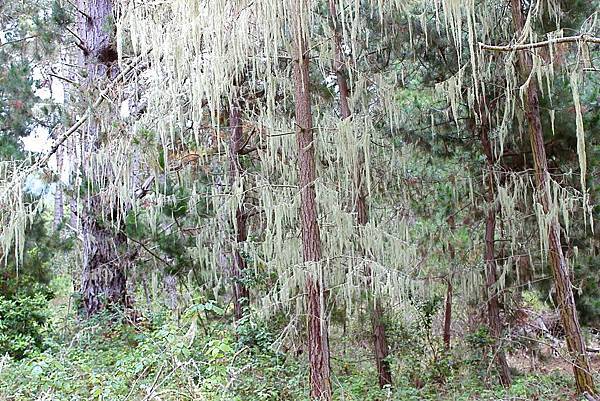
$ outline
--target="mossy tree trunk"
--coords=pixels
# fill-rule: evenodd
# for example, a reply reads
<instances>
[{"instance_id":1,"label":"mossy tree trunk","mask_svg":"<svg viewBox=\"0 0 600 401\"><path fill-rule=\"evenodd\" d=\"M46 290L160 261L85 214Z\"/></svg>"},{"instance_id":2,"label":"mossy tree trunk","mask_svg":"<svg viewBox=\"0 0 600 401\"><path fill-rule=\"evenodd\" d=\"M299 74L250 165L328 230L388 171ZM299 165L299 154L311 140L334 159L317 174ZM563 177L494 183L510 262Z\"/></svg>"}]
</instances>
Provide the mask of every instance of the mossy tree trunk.
<instances>
[{"instance_id":1,"label":"mossy tree trunk","mask_svg":"<svg viewBox=\"0 0 600 401\"><path fill-rule=\"evenodd\" d=\"M236 208L233 224L234 230L234 238L232 242L232 253L233 257L231 270L231 274L233 281L233 289L234 315L237 320L242 318L245 309L249 301L249 290L243 282L243 274L246 268L246 263L240 250L240 248L247 239L247 216L244 210L244 200L242 196ZM233 99L230 111L229 120L230 128L229 151L229 163L230 185L232 192L237 186L242 185L242 177L243 171L240 158L243 145L243 129L240 116L240 107L237 99Z\"/></svg>"},{"instance_id":2,"label":"mossy tree trunk","mask_svg":"<svg viewBox=\"0 0 600 401\"><path fill-rule=\"evenodd\" d=\"M505 387L510 387L512 380L510 371L501 341L502 335L502 323L500 317L500 308L499 304L497 283L498 279L497 268L497 263L495 253L495 241L496 219L497 208L496 207L496 184L494 172L495 160L489 136L489 127L487 121L487 110L480 103L480 116L481 120L480 135L483 150L486 157L487 171L487 209L485 232L485 250L484 254L485 268L485 282L487 301L487 307L488 323L491 335L494 341L494 349L492 350L498 369L501 384Z\"/></svg>"},{"instance_id":3,"label":"mossy tree trunk","mask_svg":"<svg viewBox=\"0 0 600 401\"><path fill-rule=\"evenodd\" d=\"M298 164L300 195L300 217L302 236L303 259L308 268L317 267L321 263L322 255L320 232L318 221L315 184L316 174L314 149L313 126L309 82L309 54L307 44L307 31L308 27L304 26L301 16L307 5L305 0L300 0L296 3L293 29L294 35L294 44L293 76L295 92L295 118L298 155ZM330 378L330 355L328 333L328 326L325 308L323 283L320 277L316 277L314 273L307 272L306 282L308 326L308 349L310 369L310 392L312 399L328 401L332 400L332 394Z\"/></svg>"},{"instance_id":4,"label":"mossy tree trunk","mask_svg":"<svg viewBox=\"0 0 600 401\"><path fill-rule=\"evenodd\" d=\"M372 329L374 355L378 376L378 380L380 387L392 384L391 368L388 360L389 352L384 321L384 310L380 300L369 300ZM340 104L340 118L344 120L351 117L351 113L348 100L349 94L349 85L346 77L347 73L342 55L342 47L339 23L337 19L337 13L336 0L329 0L329 9L333 34L333 67L339 92ZM368 222L368 209L365 189L363 184L364 178L364 166L363 157L359 157L359 162L356 167L354 187L355 192L354 207L357 224L361 230ZM365 274L369 277L371 276L371 268L367 265Z\"/></svg>"},{"instance_id":5,"label":"mossy tree trunk","mask_svg":"<svg viewBox=\"0 0 600 401\"><path fill-rule=\"evenodd\" d=\"M114 210L108 212L102 202L100 183L106 180L93 177L99 171L89 171L84 167L83 171L91 182L95 182L94 189L86 188L88 193L83 200L79 218L83 240L83 262L81 290L84 310L87 316L93 315L108 306L123 306L128 303L126 295L126 268L130 261L126 251L127 239L110 225L114 222L119 229L122 224L122 217ZM94 93L96 88L116 74L116 51L112 38L113 4L111 0L79 0L77 4L80 11L78 15L78 30L81 52L79 63L88 74L84 87L89 93ZM101 126L96 115L92 115L87 126L87 130L81 137L85 154L83 163L85 167L85 160L92 159L100 144L101 136ZM99 217L103 216L104 222Z\"/></svg>"},{"instance_id":6,"label":"mossy tree trunk","mask_svg":"<svg viewBox=\"0 0 600 401\"><path fill-rule=\"evenodd\" d=\"M519 67L522 79L529 79L525 93L525 114L529 127L529 135L535 171L538 201L541 205L544 215L552 216L547 229L550 266L553 274L557 299L562 323L565 333L568 350L570 354L577 390L581 393L588 392L595 395L596 391L590 368L585 345L577 315L567 261L563 252L560 234L561 228L557 215L553 210L558 206L553 203L551 192L551 178L549 173L541 120L540 113L538 81L535 74L530 74L533 67L533 61L528 51L519 51ZM525 23L525 17L521 0L511 0L511 7L513 22L518 37L522 31Z\"/></svg>"}]
</instances>

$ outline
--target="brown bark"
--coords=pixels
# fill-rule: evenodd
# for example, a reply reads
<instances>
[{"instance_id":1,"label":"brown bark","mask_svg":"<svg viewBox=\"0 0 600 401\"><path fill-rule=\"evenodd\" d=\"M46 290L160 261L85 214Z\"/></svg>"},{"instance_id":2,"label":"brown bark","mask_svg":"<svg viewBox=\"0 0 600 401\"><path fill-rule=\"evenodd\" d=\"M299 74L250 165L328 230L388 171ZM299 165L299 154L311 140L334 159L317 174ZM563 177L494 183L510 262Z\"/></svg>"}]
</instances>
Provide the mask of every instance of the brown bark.
<instances>
[{"instance_id":1,"label":"brown bark","mask_svg":"<svg viewBox=\"0 0 600 401\"><path fill-rule=\"evenodd\" d=\"M301 15L306 6L306 0L301 0L296 3L293 31L294 31L294 48L293 75L295 91L295 103L296 133L298 153L298 167L301 203L300 208L300 218L302 233L303 255L304 262L310 264L320 263L322 258L320 232L318 224L315 185L316 171L315 166L312 113L309 86L309 63L306 30L302 23ZM312 399L331 401L332 395L330 377L330 356L328 338L328 326L321 300L323 296L320 280L309 273L306 279L308 326L308 347L310 370L310 391Z\"/></svg>"},{"instance_id":2,"label":"brown bark","mask_svg":"<svg viewBox=\"0 0 600 401\"><path fill-rule=\"evenodd\" d=\"M371 316L373 336L374 355L378 374L378 382L380 387L390 386L393 384L392 379L391 368L388 360L389 350L385 328L383 320L384 311L380 301L376 299L374 308L371 312Z\"/></svg>"},{"instance_id":3,"label":"brown bark","mask_svg":"<svg viewBox=\"0 0 600 401\"><path fill-rule=\"evenodd\" d=\"M86 315L90 316L109 306L124 306L128 304L126 296L126 269L131 259L124 252L127 241L125 236L100 223L98 216L102 213L106 214L101 204L99 195L89 195L83 202L83 209L79 216L83 239L82 300ZM117 53L111 43L111 33L108 29L113 11L112 0L78 0L78 8L83 12L78 14L78 32L81 42L82 51L79 64L87 70L87 86L89 91L111 73ZM83 138L85 151L91 155L100 144L100 126L95 118L91 116L87 133ZM116 212L106 218L118 219L115 223L121 228L122 221Z\"/></svg>"},{"instance_id":4,"label":"brown bark","mask_svg":"<svg viewBox=\"0 0 600 401\"><path fill-rule=\"evenodd\" d=\"M444 320L443 329L443 340L446 351L449 351L451 347L451 334L452 312L453 284L452 286L453 274L452 269L448 274L445 279L447 287L445 302ZM456 254L453 244L449 242L447 247L451 262L451 270L453 267ZM451 232L455 230L455 218L453 213L446 219Z\"/></svg>"},{"instance_id":5,"label":"brown bark","mask_svg":"<svg viewBox=\"0 0 600 401\"><path fill-rule=\"evenodd\" d=\"M246 268L246 263L240 251L240 247L247 239L247 227L246 223L247 217L243 209L243 199L242 198L236 209L234 226L233 257L231 273L233 279L234 315L237 320L243 317L244 310L249 301L249 291L242 281L243 273ZM240 159L240 152L243 146L243 130L241 122L239 105L235 99L231 107L229 119L231 134L229 143L230 185L232 189L241 184L241 177L243 172Z\"/></svg>"},{"instance_id":6,"label":"brown bark","mask_svg":"<svg viewBox=\"0 0 600 401\"><path fill-rule=\"evenodd\" d=\"M112 230L99 226L93 217L84 217L82 222L83 246L82 299L86 315L90 316L108 307L121 307L129 304L126 295L126 277L125 266L130 258L126 256L121 256L126 237L121 234L115 235Z\"/></svg>"},{"instance_id":7,"label":"brown bark","mask_svg":"<svg viewBox=\"0 0 600 401\"><path fill-rule=\"evenodd\" d=\"M443 339L445 350L449 351L451 347L451 332L452 310L452 303L453 293L452 278L448 277L446 280L447 284L447 288L445 302L444 320L443 329Z\"/></svg>"},{"instance_id":8,"label":"brown bark","mask_svg":"<svg viewBox=\"0 0 600 401\"><path fill-rule=\"evenodd\" d=\"M498 298L497 279L497 263L495 255L496 205L495 207L496 193L496 189L494 171L495 159L493 153L488 131L489 129L487 115L487 110L483 106L484 100L479 103L481 123L481 142L486 158L488 171L487 190L487 203L488 207L485 230L485 251L484 255L485 267L485 281L487 300L487 307L488 323L491 335L494 341L494 347L493 351L499 374L501 384L505 387L510 387L512 380L509 367L506 358L501 342L502 332L502 325L500 317L500 310Z\"/></svg>"},{"instance_id":9,"label":"brown bark","mask_svg":"<svg viewBox=\"0 0 600 401\"><path fill-rule=\"evenodd\" d=\"M80 45L82 49L80 60L80 64L85 67L88 72L88 81L93 84L100 78L104 77L112 67L112 63L117 59L117 53L115 48L112 43L111 38L110 26L113 15L113 0L78 0L77 4L78 8L83 13L78 13L78 34L81 41Z\"/></svg>"},{"instance_id":10,"label":"brown bark","mask_svg":"<svg viewBox=\"0 0 600 401\"><path fill-rule=\"evenodd\" d=\"M485 274L486 278L487 300L488 322L491 336L494 340L494 354L500 377L501 384L505 387L510 387L512 381L507 361L504 352L500 343L500 339L502 334L502 325L500 319L498 296L497 290L495 286L497 282L497 269L496 260L494 254L494 237L496 220L495 217L495 212L491 206L486 219L485 248L485 261L486 267Z\"/></svg>"},{"instance_id":11,"label":"brown bark","mask_svg":"<svg viewBox=\"0 0 600 401\"><path fill-rule=\"evenodd\" d=\"M548 228L548 239L550 266L553 274L559 310L566 338L567 346L572 362L577 391L581 393L588 392L595 395L596 391L591 372L585 345L577 315L567 261L563 253L560 235L561 228L558 218L554 214ZM555 207L551 194L551 179L549 173L539 108L539 94L538 83L534 73L526 89L525 104L525 113L529 128L530 141L534 162L538 199L542 206L544 214L549 215ZM511 0L511 9L517 37L524 28L524 17L520 0ZM523 80L529 76L533 65L531 55L526 51L519 51L519 67Z\"/></svg>"},{"instance_id":12,"label":"brown bark","mask_svg":"<svg viewBox=\"0 0 600 401\"><path fill-rule=\"evenodd\" d=\"M391 386L392 384L391 368L388 360L389 350L383 318L384 311L380 301L376 300L371 315L374 354L376 366L378 374L378 380L380 387ZM341 119L344 120L351 116L348 100L349 94L349 89L344 69L344 63L342 57L341 38L338 19L337 19L336 0L329 0L329 8L334 35L333 36L333 48L334 54L333 67L339 91L340 101L340 109ZM362 154L356 167L355 182L355 197L354 204L357 224L362 228L368 221L368 217L366 195L363 183L364 170ZM367 264L365 275L370 278L371 274L370 268Z\"/></svg>"}]
</instances>

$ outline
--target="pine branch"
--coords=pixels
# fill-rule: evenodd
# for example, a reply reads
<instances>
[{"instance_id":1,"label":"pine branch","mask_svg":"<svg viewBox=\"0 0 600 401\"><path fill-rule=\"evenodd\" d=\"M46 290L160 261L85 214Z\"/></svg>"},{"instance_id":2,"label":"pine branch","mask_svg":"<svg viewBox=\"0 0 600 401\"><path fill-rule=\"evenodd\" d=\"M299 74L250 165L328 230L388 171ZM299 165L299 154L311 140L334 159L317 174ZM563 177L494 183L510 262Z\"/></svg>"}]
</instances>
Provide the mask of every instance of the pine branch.
<instances>
[{"instance_id":1,"label":"pine branch","mask_svg":"<svg viewBox=\"0 0 600 401\"><path fill-rule=\"evenodd\" d=\"M558 38L551 39L544 41L532 43L508 45L490 45L480 42L479 45L480 49L494 51L505 51L503 52L526 50L536 48L545 47L551 45L566 43L582 42L600 44L600 38L591 36L587 34L581 34L581 35Z\"/></svg>"},{"instance_id":2,"label":"pine branch","mask_svg":"<svg viewBox=\"0 0 600 401\"><path fill-rule=\"evenodd\" d=\"M1 47L12 45L25 41L32 39L34 39L38 37L38 35L30 35L32 36L28 36L20 38L0 44L0 48Z\"/></svg>"}]
</instances>

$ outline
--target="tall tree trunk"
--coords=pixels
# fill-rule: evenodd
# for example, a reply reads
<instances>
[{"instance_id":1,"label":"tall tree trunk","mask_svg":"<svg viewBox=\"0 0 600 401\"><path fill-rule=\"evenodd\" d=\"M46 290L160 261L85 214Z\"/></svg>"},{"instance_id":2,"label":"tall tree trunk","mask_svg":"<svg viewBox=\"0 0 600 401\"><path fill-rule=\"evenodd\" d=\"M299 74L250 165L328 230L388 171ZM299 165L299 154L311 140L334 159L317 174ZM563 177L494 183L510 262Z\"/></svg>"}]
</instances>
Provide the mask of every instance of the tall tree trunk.
<instances>
[{"instance_id":1,"label":"tall tree trunk","mask_svg":"<svg viewBox=\"0 0 600 401\"><path fill-rule=\"evenodd\" d=\"M108 306L121 306L127 304L126 293L126 267L130 259L122 254L126 244L126 237L121 234L115 234L114 230L99 223L99 214L104 213L102 201L98 195L88 195L83 202L83 209L80 213L81 229L83 240L83 254L82 293L85 312L89 316ZM110 25L112 21L113 5L111 0L78 0L78 9L83 12L78 13L78 31L83 49L80 58L80 64L87 72L87 88L90 92L101 82L115 73L113 63L116 59L116 51L111 41ZM83 137L84 149L87 154L83 155L84 163L93 154L100 144L100 126L95 116L91 116L87 133ZM104 217L122 220L115 211L111 216ZM86 175L93 172L83 170ZM122 222L116 221L119 228Z\"/></svg>"},{"instance_id":2,"label":"tall tree trunk","mask_svg":"<svg viewBox=\"0 0 600 401\"><path fill-rule=\"evenodd\" d=\"M371 314L374 357L378 374L378 380L380 387L392 384L391 368L388 360L389 350L383 318L384 312L381 302L378 298L374 303ZM348 100L349 94L349 88L346 77L342 56L341 39L339 23L337 19L336 0L329 0L329 8L332 25L334 31L333 40L333 51L334 55L333 68L339 90L340 102L340 116L343 121L351 116ZM363 183L364 168L362 154L356 167L354 207L357 223L361 229L368 223L368 217L366 195ZM371 276L370 266L367 265L365 274L370 278ZM370 300L369 305L373 304Z\"/></svg>"},{"instance_id":3,"label":"tall tree trunk","mask_svg":"<svg viewBox=\"0 0 600 401\"><path fill-rule=\"evenodd\" d=\"M247 217L243 207L244 199L242 198L236 208L235 217L233 224L235 237L233 241L232 262L231 274L233 279L234 305L234 315L237 320L241 319L245 308L249 301L249 293L248 288L242 283L243 273L246 268L246 263L240 251L240 247L247 239ZM231 106L229 120L231 133L229 143L230 185L232 190L241 184L241 178L243 172L240 159L240 152L243 146L243 129L240 117L240 109L237 99L234 99Z\"/></svg>"},{"instance_id":4,"label":"tall tree trunk","mask_svg":"<svg viewBox=\"0 0 600 401\"><path fill-rule=\"evenodd\" d=\"M495 161L489 136L489 128L487 115L488 111L484 106L484 100L481 100L481 104L479 104L481 122L480 133L483 150L486 156L487 168L488 169L487 192L486 196L488 209L487 211L485 231L485 251L484 255L485 267L485 281L487 301L487 307L488 323L491 335L494 341L494 358L496 362L500 377L501 384L505 387L510 387L512 380L509 367L507 361L501 342L502 332L502 325L500 317L500 310L498 298L497 279L497 264L495 253L496 207L495 203L496 199L496 188L494 172Z\"/></svg>"},{"instance_id":5,"label":"tall tree trunk","mask_svg":"<svg viewBox=\"0 0 600 401\"><path fill-rule=\"evenodd\" d=\"M295 115L300 193L300 217L302 232L303 258L305 263L315 265L321 263L322 255L320 233L318 222L315 186L316 170L315 166L312 112L309 88L309 58L307 44L307 33L301 16L307 6L306 0L299 0L296 4L293 29L294 33L294 48L293 75L295 91ZM328 339L328 326L326 314L322 300L324 296L321 279L308 272L306 279L308 326L308 346L310 369L310 391L312 399L330 401L332 397L330 377L330 355Z\"/></svg>"},{"instance_id":6,"label":"tall tree trunk","mask_svg":"<svg viewBox=\"0 0 600 401\"><path fill-rule=\"evenodd\" d=\"M529 127L529 133L536 178L538 200L541 204L545 215L552 215L548 230L548 243L550 264L554 279L557 299L562 323L565 333L568 350L570 354L577 389L579 393L587 392L595 394L596 390L590 368L585 345L577 315L567 261L563 253L560 235L561 228L557 215L552 213L558 205L554 205L551 193L551 179L548 168L539 107L539 92L537 79L535 74L530 75L533 64L531 56L527 51L519 51L519 65L521 73L523 79L529 78L529 83L526 89L525 104L525 113ZM521 0L511 0L511 10L517 36L522 32L524 25L524 16Z\"/></svg>"}]
</instances>

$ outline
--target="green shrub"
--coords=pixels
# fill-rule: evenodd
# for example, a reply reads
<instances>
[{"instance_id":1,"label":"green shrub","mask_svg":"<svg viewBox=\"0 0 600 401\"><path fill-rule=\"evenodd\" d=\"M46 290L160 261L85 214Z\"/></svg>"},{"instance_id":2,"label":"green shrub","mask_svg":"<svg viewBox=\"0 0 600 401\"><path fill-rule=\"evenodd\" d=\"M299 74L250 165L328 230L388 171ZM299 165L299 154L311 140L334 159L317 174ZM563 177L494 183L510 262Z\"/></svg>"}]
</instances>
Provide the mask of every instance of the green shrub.
<instances>
[{"instance_id":1,"label":"green shrub","mask_svg":"<svg viewBox=\"0 0 600 401\"><path fill-rule=\"evenodd\" d=\"M44 345L44 328L49 315L47 307L48 301L44 295L38 293L33 295L21 295L11 299L6 298L0 294L0 354L8 354L14 358L20 359L42 349Z\"/></svg>"}]
</instances>

